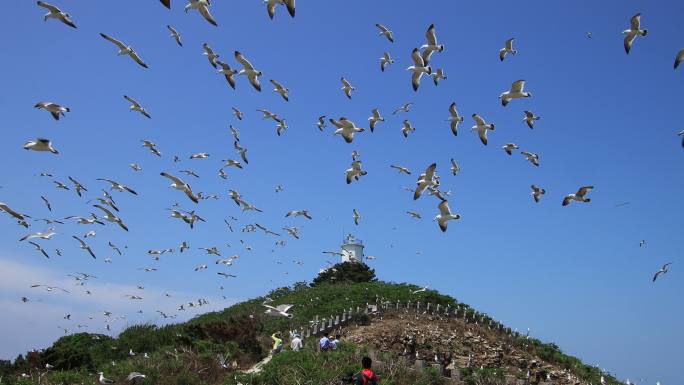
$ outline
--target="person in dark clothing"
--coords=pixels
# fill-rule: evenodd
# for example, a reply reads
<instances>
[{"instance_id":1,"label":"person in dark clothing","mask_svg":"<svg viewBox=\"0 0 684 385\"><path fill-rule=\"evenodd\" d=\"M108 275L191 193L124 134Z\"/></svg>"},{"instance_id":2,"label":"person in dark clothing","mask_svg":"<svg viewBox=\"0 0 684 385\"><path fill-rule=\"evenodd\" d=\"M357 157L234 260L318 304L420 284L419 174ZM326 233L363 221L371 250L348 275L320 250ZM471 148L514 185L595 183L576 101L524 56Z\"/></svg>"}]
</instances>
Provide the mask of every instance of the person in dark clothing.
<instances>
[{"instance_id":1,"label":"person in dark clothing","mask_svg":"<svg viewBox=\"0 0 684 385\"><path fill-rule=\"evenodd\" d=\"M357 385L378 385L381 379L375 374L371 368L372 366L372 362L371 358L367 357L362 357L362 366L363 368L360 373L357 374L354 384Z\"/></svg>"}]
</instances>

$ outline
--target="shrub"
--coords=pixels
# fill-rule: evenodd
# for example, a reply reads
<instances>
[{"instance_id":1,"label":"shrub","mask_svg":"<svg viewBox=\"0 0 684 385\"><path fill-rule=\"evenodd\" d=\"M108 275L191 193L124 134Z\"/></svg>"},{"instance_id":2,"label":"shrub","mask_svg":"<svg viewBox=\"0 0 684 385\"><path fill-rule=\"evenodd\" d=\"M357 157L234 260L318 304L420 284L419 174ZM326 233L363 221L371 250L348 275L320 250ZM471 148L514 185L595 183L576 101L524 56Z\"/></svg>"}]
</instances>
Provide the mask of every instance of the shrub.
<instances>
[{"instance_id":1,"label":"shrub","mask_svg":"<svg viewBox=\"0 0 684 385\"><path fill-rule=\"evenodd\" d=\"M312 287L325 282L330 283L364 283L377 281L374 269L369 268L366 264L359 262L346 262L342 263L339 263L323 271L316 277L311 285Z\"/></svg>"}]
</instances>

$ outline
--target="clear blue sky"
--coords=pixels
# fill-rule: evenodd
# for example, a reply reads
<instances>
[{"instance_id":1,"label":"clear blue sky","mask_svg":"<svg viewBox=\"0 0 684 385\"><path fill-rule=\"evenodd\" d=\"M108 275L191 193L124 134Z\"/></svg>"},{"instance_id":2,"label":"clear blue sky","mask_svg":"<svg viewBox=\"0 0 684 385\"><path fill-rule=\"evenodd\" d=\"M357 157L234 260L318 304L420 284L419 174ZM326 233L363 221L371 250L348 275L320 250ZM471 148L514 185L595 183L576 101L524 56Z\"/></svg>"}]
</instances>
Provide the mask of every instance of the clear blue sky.
<instances>
[{"instance_id":1,"label":"clear blue sky","mask_svg":"<svg viewBox=\"0 0 684 385\"><path fill-rule=\"evenodd\" d=\"M681 241L684 151L679 137L684 70L672 71L675 54L684 44L681 22L684 3L675 1L471 2L425 1L418 7L394 1L299 1L295 20L281 6L272 22L260 1L215 1L212 11L220 27L209 26L195 11L184 15L181 1L175 0L171 12L154 0L89 1L55 0L55 4L71 14L79 29L74 30L54 20L43 22L44 10L28 0L5 5L3 59L0 63L2 122L0 149L0 200L34 217L49 217L39 195L50 198L56 218L90 213L87 202L107 186L95 178L112 178L135 188L140 195L114 194L130 234L110 223L89 240L99 258L92 261L71 238L92 229L65 223L52 241L40 241L54 256L49 261L18 239L28 232L6 215L0 215L0 258L3 266L1 304L10 311L0 320L0 356L10 358L27 349L46 345L63 333L55 327L89 323L89 331L102 331L101 311L114 308L129 314L126 322L159 321L154 309L172 312L181 302L203 296L216 308L301 280L310 280L328 259L320 251L337 249L343 232L352 232L364 240L380 279L428 285L486 312L514 328L529 329L536 338L555 342L565 351L626 378L673 384L682 378L679 368L684 350ZM195 208L208 220L191 231L164 210L176 201L188 209L196 207L180 192L170 189L159 171L194 169L202 178L183 177L198 191L225 196L232 187L265 212L242 214L231 200L203 201ZM402 186L414 186L417 174L436 161L444 189L451 189L450 207L463 216L443 234L431 219L437 213L436 200L426 196L415 202ZM424 43L425 29L433 22L445 51L432 57L432 65L449 75L437 88L426 78L416 94L410 88L410 51ZM204 41L234 67L233 50L241 50L262 73L263 92L257 93L241 76L234 91L201 54ZM345 116L363 126L375 107L386 117L373 134L364 131L350 144L314 127L318 115ZM28 288L32 283L67 283L65 275L77 270L96 275L92 296L52 294ZM227 125L239 127L251 163L243 170L228 169L228 181L216 177L221 159L236 158ZM276 238L258 233L240 233L242 226L255 221L270 227L301 226L301 240L285 237L286 248L274 247ZM224 255L241 254L231 271L240 277L228 282L219 277L212 258L196 248L218 246ZM637 11L650 35L637 39L629 57L624 53L621 34ZM502 107L496 97L516 79L525 79L533 97ZM151 68L142 69L98 35L101 31L132 45ZM474 112L497 125L486 148L469 130ZM352 150L359 150L367 176L349 186L343 181ZM22 143L40 135L53 140L61 155L23 151ZM43 99L69 106L73 111L58 122L32 106ZM590 204L560 205L563 196L588 183L595 186ZM509 157L500 147L510 141L541 155L541 167L534 167L519 154ZM53 187L52 179L66 182L71 175L90 189L84 198ZM287 119L289 131L276 137L274 122L262 120L256 108L266 108ZM146 250L176 247L185 239L193 250L151 261ZM452 100L467 118L454 138L446 121ZM126 93L146 105L153 119L127 112ZM144 284L149 293L143 303L131 305L122 295L136 293L136 284ZM498 50L512 36L519 53L499 63ZM271 77L291 89L289 104L270 89ZM379 36L374 23L386 24L395 32L394 45ZM523 109L543 117L532 131L522 121ZM139 144L143 138L156 142L164 157L156 158ZM381 74L378 57L388 50L397 62ZM184 48L177 47L164 26L171 23L183 36ZM309 209L315 220L283 217L291 209ZM340 90L343 75L357 88L350 102ZM408 118L418 130L406 140L400 133L402 119ZM530 198L530 183L548 190L539 205ZM674 262L669 273L651 284L651 276L664 262ZM390 111L406 102L415 103L410 114L392 116ZM412 176L399 175L388 167L400 163L415 172ZM113 255L106 242L129 246L123 256ZM450 157L458 161L463 171L454 178L448 171ZM222 221L230 215L240 218L231 234ZM353 207L362 213L361 225L355 228L351 216ZM209 160L187 160L195 152L210 152ZM231 116L231 105L246 113L243 122ZM406 216L407 209L424 214L419 222ZM62 319L65 311L79 315L70 323ZM144 168L137 174L127 166L133 161ZM193 272L199 263L209 263L209 270ZM159 268L154 274L136 270L148 266ZM36 177L41 170L53 173L55 178ZM286 188L280 195L273 191L278 183ZM18 303L21 296L32 298L28 304ZM38 222L29 231L45 230ZM238 240L254 247L247 252Z\"/></svg>"}]
</instances>

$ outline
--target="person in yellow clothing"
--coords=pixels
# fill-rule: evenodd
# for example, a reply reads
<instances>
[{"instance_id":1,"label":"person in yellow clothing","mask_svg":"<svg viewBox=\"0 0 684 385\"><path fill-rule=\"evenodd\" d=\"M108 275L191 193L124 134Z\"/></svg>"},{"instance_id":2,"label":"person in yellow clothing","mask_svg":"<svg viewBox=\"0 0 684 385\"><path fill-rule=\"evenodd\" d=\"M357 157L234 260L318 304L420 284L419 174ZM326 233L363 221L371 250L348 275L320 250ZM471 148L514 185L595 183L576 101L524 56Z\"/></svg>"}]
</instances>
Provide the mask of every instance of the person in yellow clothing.
<instances>
[{"instance_id":1,"label":"person in yellow clothing","mask_svg":"<svg viewBox=\"0 0 684 385\"><path fill-rule=\"evenodd\" d=\"M275 332L277 333L272 334L271 338L273 339L274 343L273 342L272 354L274 355L278 353L282 350L283 346L283 341L281 337L280 339L280 332Z\"/></svg>"}]
</instances>

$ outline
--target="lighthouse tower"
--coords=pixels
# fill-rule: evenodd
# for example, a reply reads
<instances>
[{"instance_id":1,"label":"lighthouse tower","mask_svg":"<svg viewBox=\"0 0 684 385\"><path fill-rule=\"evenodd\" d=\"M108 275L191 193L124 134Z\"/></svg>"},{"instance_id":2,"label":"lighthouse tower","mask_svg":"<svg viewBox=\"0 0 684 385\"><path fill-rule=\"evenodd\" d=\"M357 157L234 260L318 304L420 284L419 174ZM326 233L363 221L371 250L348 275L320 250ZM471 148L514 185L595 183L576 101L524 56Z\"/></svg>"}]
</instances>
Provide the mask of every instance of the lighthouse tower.
<instances>
[{"instance_id":1,"label":"lighthouse tower","mask_svg":"<svg viewBox=\"0 0 684 385\"><path fill-rule=\"evenodd\" d=\"M363 242L355 237L351 234L348 234L343 240L341 247L342 258L342 262L363 262L364 256L363 252L364 248Z\"/></svg>"}]
</instances>

